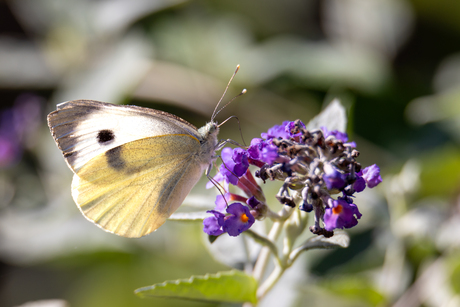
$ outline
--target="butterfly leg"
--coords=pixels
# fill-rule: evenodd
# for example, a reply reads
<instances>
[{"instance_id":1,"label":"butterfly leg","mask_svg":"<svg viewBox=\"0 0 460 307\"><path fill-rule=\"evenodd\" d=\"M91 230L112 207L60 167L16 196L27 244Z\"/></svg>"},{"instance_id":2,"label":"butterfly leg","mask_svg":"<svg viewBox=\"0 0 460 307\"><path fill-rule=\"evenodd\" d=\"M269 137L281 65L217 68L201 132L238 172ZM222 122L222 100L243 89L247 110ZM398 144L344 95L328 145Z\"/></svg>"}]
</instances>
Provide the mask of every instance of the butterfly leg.
<instances>
[{"instance_id":1,"label":"butterfly leg","mask_svg":"<svg viewBox=\"0 0 460 307\"><path fill-rule=\"evenodd\" d=\"M224 139L220 140L219 140L218 144L217 144L215 149L216 151L221 149L228 143L235 145L242 148L247 149L247 146L242 145L235 141L231 139L222 140Z\"/></svg>"},{"instance_id":2,"label":"butterfly leg","mask_svg":"<svg viewBox=\"0 0 460 307\"><path fill-rule=\"evenodd\" d=\"M226 201L225 199L224 192L226 192L223 186L212 177L211 178L210 173L212 168L212 164L210 164L207 169L205 174L209 181L218 189L219 193L223 196L225 201ZM227 205L228 207L228 204Z\"/></svg>"},{"instance_id":3,"label":"butterfly leg","mask_svg":"<svg viewBox=\"0 0 460 307\"><path fill-rule=\"evenodd\" d=\"M217 126L220 127L229 120L233 118L235 118L237 120L238 124L239 131L243 142L244 146L238 145L240 144L234 144L244 148L247 147L245 142L244 139L241 128L240 122L237 116L231 116L225 120L220 124Z\"/></svg>"}]
</instances>

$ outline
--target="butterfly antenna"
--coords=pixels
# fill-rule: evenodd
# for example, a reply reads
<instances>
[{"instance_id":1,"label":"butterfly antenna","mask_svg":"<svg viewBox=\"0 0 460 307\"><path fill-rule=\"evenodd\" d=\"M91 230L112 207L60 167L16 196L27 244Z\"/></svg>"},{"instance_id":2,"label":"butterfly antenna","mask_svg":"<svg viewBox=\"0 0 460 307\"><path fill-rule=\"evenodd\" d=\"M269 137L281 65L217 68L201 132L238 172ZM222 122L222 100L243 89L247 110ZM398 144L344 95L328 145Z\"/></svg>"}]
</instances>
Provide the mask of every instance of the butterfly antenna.
<instances>
[{"instance_id":1,"label":"butterfly antenna","mask_svg":"<svg viewBox=\"0 0 460 307\"><path fill-rule=\"evenodd\" d=\"M217 111L217 109L219 105L223 99L233 79L238 71L240 67L240 65L238 64L235 70L226 87L223 94L217 104L215 108L211 118L211 122L213 122L215 117L220 111L221 110ZM236 96L232 101L237 97L241 95L241 94L237 96ZM244 89L243 91L245 91Z\"/></svg>"},{"instance_id":2,"label":"butterfly antenna","mask_svg":"<svg viewBox=\"0 0 460 307\"><path fill-rule=\"evenodd\" d=\"M233 101L240 96L246 93L248 91L245 89L243 89L241 93L237 95L233 98L221 108L215 113L212 119L212 121L219 112L220 112Z\"/></svg>"}]
</instances>

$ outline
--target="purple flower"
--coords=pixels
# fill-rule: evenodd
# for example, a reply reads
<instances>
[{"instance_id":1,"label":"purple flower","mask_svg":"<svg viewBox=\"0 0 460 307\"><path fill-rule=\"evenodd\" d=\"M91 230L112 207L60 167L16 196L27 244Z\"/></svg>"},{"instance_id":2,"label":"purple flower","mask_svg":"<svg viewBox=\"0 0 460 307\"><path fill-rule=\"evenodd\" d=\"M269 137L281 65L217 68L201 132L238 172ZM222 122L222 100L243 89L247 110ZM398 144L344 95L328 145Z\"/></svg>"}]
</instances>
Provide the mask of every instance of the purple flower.
<instances>
[{"instance_id":1,"label":"purple flower","mask_svg":"<svg viewBox=\"0 0 460 307\"><path fill-rule=\"evenodd\" d=\"M350 142L346 142L348 141L348 134L344 132L341 132L337 130L331 130L333 131L328 130L325 126L322 126L321 129L323 131L324 137L325 139L332 135L334 137L345 145L347 145L353 148L356 148L357 146L355 142L354 141Z\"/></svg>"},{"instance_id":2,"label":"purple flower","mask_svg":"<svg viewBox=\"0 0 460 307\"><path fill-rule=\"evenodd\" d=\"M246 202L252 209L256 208L260 203L260 201L259 201L253 196L251 196Z\"/></svg>"},{"instance_id":3,"label":"purple flower","mask_svg":"<svg viewBox=\"0 0 460 307\"><path fill-rule=\"evenodd\" d=\"M361 192L365 189L366 185L370 188L372 188L378 185L382 180L379 167L375 164L365 168L359 172L356 173L357 177L357 178L353 185L353 189L357 192Z\"/></svg>"},{"instance_id":4,"label":"purple flower","mask_svg":"<svg viewBox=\"0 0 460 307\"><path fill-rule=\"evenodd\" d=\"M278 148L269 141L266 141L259 138L254 138L251 142L251 144L248 149L247 152L250 158L256 160L262 161L268 164L272 164L278 156Z\"/></svg>"},{"instance_id":5,"label":"purple flower","mask_svg":"<svg viewBox=\"0 0 460 307\"><path fill-rule=\"evenodd\" d=\"M214 179L219 180L225 179L225 181L230 183L234 185L237 185L239 177L243 176L246 172L249 166L248 157L248 153L244 149L238 148L233 149L226 146L221 153L221 157L223 162L219 169L220 176L217 175Z\"/></svg>"},{"instance_id":6,"label":"purple flower","mask_svg":"<svg viewBox=\"0 0 460 307\"><path fill-rule=\"evenodd\" d=\"M353 148L356 148L357 147L356 142L353 141L351 142L344 143L344 145L347 145Z\"/></svg>"},{"instance_id":7,"label":"purple flower","mask_svg":"<svg viewBox=\"0 0 460 307\"><path fill-rule=\"evenodd\" d=\"M235 163L234 169L233 170L235 174L239 177L240 177L245 174L249 166L248 157L248 152L241 148L235 148L234 150L233 148L233 153L232 158Z\"/></svg>"},{"instance_id":8,"label":"purple flower","mask_svg":"<svg viewBox=\"0 0 460 307\"><path fill-rule=\"evenodd\" d=\"M232 203L227 209L227 213L231 214L224 218L223 231L226 232L231 236L237 236L251 227L255 220L255 219L250 212L249 208L245 206L240 203Z\"/></svg>"},{"instance_id":9,"label":"purple flower","mask_svg":"<svg viewBox=\"0 0 460 307\"><path fill-rule=\"evenodd\" d=\"M221 195L217 195L216 197L215 206L216 204L215 210L219 211L220 212L224 212L227 206L227 204L230 198L230 192L229 194L228 192L224 194L224 196Z\"/></svg>"},{"instance_id":10,"label":"purple flower","mask_svg":"<svg viewBox=\"0 0 460 307\"><path fill-rule=\"evenodd\" d=\"M325 126L322 126L321 129L323 131L324 137L325 139L330 136L332 135L333 136L338 140L343 142L344 143L348 141L348 137L347 133L341 132L337 130L331 130L333 131L328 130ZM356 145L355 146L356 148Z\"/></svg>"},{"instance_id":11,"label":"purple flower","mask_svg":"<svg viewBox=\"0 0 460 307\"><path fill-rule=\"evenodd\" d=\"M364 178L360 176L357 176L357 178L355 182L353 184L353 188L355 191L356 192L362 192L365 188L366 186L366 182Z\"/></svg>"},{"instance_id":12,"label":"purple flower","mask_svg":"<svg viewBox=\"0 0 460 307\"><path fill-rule=\"evenodd\" d=\"M227 147L223 149L221 153L221 157L223 162L219 169L219 171L223 176L226 181L234 185L236 185L238 181L238 177L236 177L233 171L234 167L235 167L235 163L232 158L233 154L233 149L228 147Z\"/></svg>"},{"instance_id":13,"label":"purple flower","mask_svg":"<svg viewBox=\"0 0 460 307\"><path fill-rule=\"evenodd\" d=\"M227 207L228 203L235 201L240 201L247 202L247 198L239 195L227 192L223 196L221 195L216 196L216 199L215 203L216 205L215 210L222 212L224 212Z\"/></svg>"},{"instance_id":14,"label":"purple flower","mask_svg":"<svg viewBox=\"0 0 460 307\"><path fill-rule=\"evenodd\" d=\"M204 226L203 231L209 235L218 236L225 232L222 230L222 226L224 223L224 219L225 215L223 213L213 210L209 210L211 211L207 211L207 213L211 213L214 215L204 219L203 224Z\"/></svg>"},{"instance_id":15,"label":"purple flower","mask_svg":"<svg viewBox=\"0 0 460 307\"><path fill-rule=\"evenodd\" d=\"M337 228L341 229L344 228L350 228L354 226L358 223L357 219L361 218L361 214L355 204L347 202L346 200L339 198L338 200L330 199L330 207L326 208L323 219L324 221L326 231L331 231Z\"/></svg>"},{"instance_id":16,"label":"purple flower","mask_svg":"<svg viewBox=\"0 0 460 307\"><path fill-rule=\"evenodd\" d=\"M345 178L346 180L346 175L340 172L334 167L331 164L328 163L324 164L324 172L323 179L326 185L328 190L337 189L341 190L345 187L346 183Z\"/></svg>"},{"instance_id":17,"label":"purple flower","mask_svg":"<svg viewBox=\"0 0 460 307\"><path fill-rule=\"evenodd\" d=\"M225 232L226 232L231 236L237 236L251 227L255 220L253 216L250 212L249 208L240 203L234 203L229 205L226 210L229 215L225 215L221 212L214 210L210 210L206 212L214 215L204 219L203 223L204 227L204 232L210 235L217 236Z\"/></svg>"},{"instance_id":18,"label":"purple flower","mask_svg":"<svg viewBox=\"0 0 460 307\"><path fill-rule=\"evenodd\" d=\"M285 132L292 138L303 135L302 134L299 130L297 133L293 133L296 128L295 121L290 121L292 122L288 122L288 123L285 127ZM305 124L301 121L299 121L300 125L300 127L306 129L306 128Z\"/></svg>"},{"instance_id":19,"label":"purple flower","mask_svg":"<svg viewBox=\"0 0 460 307\"><path fill-rule=\"evenodd\" d=\"M263 139L268 140L274 138L280 138L289 139L289 135L286 131L285 127L289 124L289 121L284 121L282 125L276 125L269 129L268 129L267 133L262 133L261 136Z\"/></svg>"},{"instance_id":20,"label":"purple flower","mask_svg":"<svg viewBox=\"0 0 460 307\"><path fill-rule=\"evenodd\" d=\"M368 187L372 188L376 186L381 182L382 182L382 179L380 175L380 168L375 164L370 166L363 169L362 172L362 176L366 182Z\"/></svg>"},{"instance_id":21,"label":"purple flower","mask_svg":"<svg viewBox=\"0 0 460 307\"><path fill-rule=\"evenodd\" d=\"M256 160L260 160L261 158L261 156L260 151L263 145L261 144L265 141L259 138L255 138L253 139L252 139L249 147L247 151L249 155L250 158Z\"/></svg>"},{"instance_id":22,"label":"purple flower","mask_svg":"<svg viewBox=\"0 0 460 307\"><path fill-rule=\"evenodd\" d=\"M262 150L261 156L261 160L266 163L271 165L276 159L278 156L278 149L275 145L271 144L267 144Z\"/></svg>"}]
</instances>

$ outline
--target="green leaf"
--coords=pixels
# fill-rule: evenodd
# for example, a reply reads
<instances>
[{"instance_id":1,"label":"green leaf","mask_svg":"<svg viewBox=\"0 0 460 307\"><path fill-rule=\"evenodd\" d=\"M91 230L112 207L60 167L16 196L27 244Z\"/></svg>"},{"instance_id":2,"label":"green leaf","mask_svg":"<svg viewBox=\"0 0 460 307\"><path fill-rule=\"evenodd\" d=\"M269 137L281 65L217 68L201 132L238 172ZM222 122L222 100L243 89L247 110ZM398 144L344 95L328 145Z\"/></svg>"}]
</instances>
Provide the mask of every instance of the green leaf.
<instances>
[{"instance_id":1,"label":"green leaf","mask_svg":"<svg viewBox=\"0 0 460 307\"><path fill-rule=\"evenodd\" d=\"M189 279L173 280L141 288L135 290L135 294L141 297L153 297L174 298L194 300L227 302L230 303L238 303L249 302L253 304L257 303L256 293L257 287L257 283L254 278L240 271L234 270L230 271L220 272L216 274L207 274L203 276L193 276Z\"/></svg>"}]
</instances>

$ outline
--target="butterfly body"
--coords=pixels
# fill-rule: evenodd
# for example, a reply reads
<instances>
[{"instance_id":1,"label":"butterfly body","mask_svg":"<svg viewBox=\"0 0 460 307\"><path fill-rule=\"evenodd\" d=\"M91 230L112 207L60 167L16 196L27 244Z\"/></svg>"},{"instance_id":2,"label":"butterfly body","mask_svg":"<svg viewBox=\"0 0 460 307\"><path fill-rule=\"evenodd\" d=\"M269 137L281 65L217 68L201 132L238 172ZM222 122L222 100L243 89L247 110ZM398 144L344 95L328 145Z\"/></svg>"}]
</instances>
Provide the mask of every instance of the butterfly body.
<instances>
[{"instance_id":1,"label":"butterfly body","mask_svg":"<svg viewBox=\"0 0 460 307\"><path fill-rule=\"evenodd\" d=\"M72 184L72 196L84 216L105 230L126 237L140 237L155 231L180 205L204 172L214 160L219 128L215 122L211 122L198 129L183 119L165 112L134 106L119 106L91 100L75 100L59 104L56 110L48 115L48 123L53 136L69 167L74 173Z\"/></svg>"}]
</instances>

